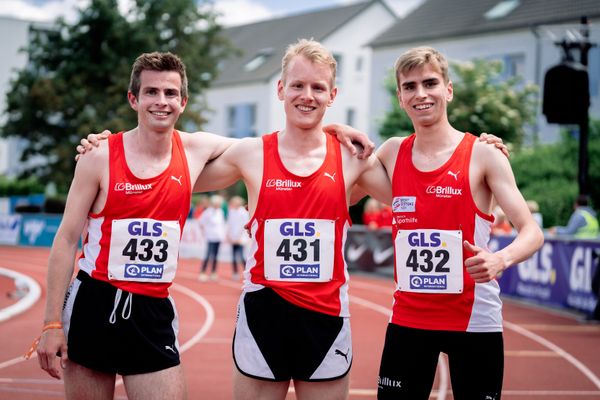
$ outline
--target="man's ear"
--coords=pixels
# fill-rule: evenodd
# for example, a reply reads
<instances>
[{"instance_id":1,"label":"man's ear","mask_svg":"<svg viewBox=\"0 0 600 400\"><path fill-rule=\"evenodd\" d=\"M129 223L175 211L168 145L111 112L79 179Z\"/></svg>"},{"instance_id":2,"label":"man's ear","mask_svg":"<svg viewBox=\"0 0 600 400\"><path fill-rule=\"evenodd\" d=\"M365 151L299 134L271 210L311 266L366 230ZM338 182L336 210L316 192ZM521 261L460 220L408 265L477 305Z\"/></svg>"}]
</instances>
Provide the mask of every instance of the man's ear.
<instances>
[{"instance_id":1,"label":"man's ear","mask_svg":"<svg viewBox=\"0 0 600 400\"><path fill-rule=\"evenodd\" d=\"M283 95L284 85L282 81L280 80L278 80L277 87L277 92L279 100L283 101L284 97Z\"/></svg>"},{"instance_id":2,"label":"man's ear","mask_svg":"<svg viewBox=\"0 0 600 400\"><path fill-rule=\"evenodd\" d=\"M450 80L447 86L447 97L446 95L447 102L451 102L453 99L453 86L451 81Z\"/></svg>"},{"instance_id":3,"label":"man's ear","mask_svg":"<svg viewBox=\"0 0 600 400\"><path fill-rule=\"evenodd\" d=\"M327 106L331 106L333 103L337 95L337 87L335 87L331 90L330 94L330 98L328 102Z\"/></svg>"},{"instance_id":4,"label":"man's ear","mask_svg":"<svg viewBox=\"0 0 600 400\"><path fill-rule=\"evenodd\" d=\"M137 111L138 102L136 96L130 91L128 91L127 94L128 100L130 105L133 109Z\"/></svg>"}]
</instances>

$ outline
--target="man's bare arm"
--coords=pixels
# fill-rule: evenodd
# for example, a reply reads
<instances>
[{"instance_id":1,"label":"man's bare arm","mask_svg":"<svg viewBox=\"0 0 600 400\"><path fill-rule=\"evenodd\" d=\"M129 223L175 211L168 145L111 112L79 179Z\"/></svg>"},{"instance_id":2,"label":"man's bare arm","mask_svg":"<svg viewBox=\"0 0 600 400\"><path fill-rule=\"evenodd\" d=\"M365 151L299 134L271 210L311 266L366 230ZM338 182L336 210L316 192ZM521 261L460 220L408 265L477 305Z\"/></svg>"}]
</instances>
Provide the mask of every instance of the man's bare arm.
<instances>
[{"instance_id":1,"label":"man's bare arm","mask_svg":"<svg viewBox=\"0 0 600 400\"><path fill-rule=\"evenodd\" d=\"M62 308L65 294L73 273L75 256L77 251L78 242L89 212L99 191L102 169L97 165L107 162L107 157L101 149L82 158L76 165L75 173L67 199L64 215L57 233L49 256L47 282L47 298L43 324L62 321ZM61 374L56 362L56 356L59 351L63 368L67 360L67 345L62 329L52 329L43 333L37 350L39 365L53 377L60 379Z\"/></svg>"},{"instance_id":2,"label":"man's bare arm","mask_svg":"<svg viewBox=\"0 0 600 400\"><path fill-rule=\"evenodd\" d=\"M494 197L518 232L512 243L500 251L493 253L489 253L478 247L465 242L465 248L475 255L465 261L467 271L476 282L486 282L498 276L503 270L528 258L543 245L543 233L531 215L525 201L518 188L508 160L494 149L481 146L477 151L481 152L478 156L482 163L485 181L490 188Z\"/></svg>"}]
</instances>

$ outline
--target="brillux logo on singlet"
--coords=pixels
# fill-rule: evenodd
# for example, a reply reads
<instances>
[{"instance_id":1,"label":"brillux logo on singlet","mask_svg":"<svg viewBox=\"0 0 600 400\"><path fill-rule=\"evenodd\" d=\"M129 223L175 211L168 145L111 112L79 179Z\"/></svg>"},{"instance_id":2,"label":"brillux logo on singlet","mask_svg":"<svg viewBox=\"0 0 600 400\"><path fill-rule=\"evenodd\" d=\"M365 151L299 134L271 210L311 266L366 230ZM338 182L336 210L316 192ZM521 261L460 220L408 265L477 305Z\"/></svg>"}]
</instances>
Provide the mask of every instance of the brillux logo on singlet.
<instances>
[{"instance_id":1,"label":"brillux logo on singlet","mask_svg":"<svg viewBox=\"0 0 600 400\"><path fill-rule=\"evenodd\" d=\"M265 183L266 188L275 188L275 190L290 191L296 188L302 188L302 183L298 181L295 181L291 179L267 179L266 184Z\"/></svg>"},{"instance_id":2,"label":"brillux logo on singlet","mask_svg":"<svg viewBox=\"0 0 600 400\"><path fill-rule=\"evenodd\" d=\"M141 193L145 191L152 190L152 184L133 184L129 182L117 182L114 187L114 191L124 191L126 195L133 194L137 194Z\"/></svg>"},{"instance_id":3,"label":"brillux logo on singlet","mask_svg":"<svg viewBox=\"0 0 600 400\"><path fill-rule=\"evenodd\" d=\"M451 198L454 196L462 196L462 188L455 188L449 185L445 186L431 185L426 188L426 194L432 194L439 198Z\"/></svg>"}]
</instances>

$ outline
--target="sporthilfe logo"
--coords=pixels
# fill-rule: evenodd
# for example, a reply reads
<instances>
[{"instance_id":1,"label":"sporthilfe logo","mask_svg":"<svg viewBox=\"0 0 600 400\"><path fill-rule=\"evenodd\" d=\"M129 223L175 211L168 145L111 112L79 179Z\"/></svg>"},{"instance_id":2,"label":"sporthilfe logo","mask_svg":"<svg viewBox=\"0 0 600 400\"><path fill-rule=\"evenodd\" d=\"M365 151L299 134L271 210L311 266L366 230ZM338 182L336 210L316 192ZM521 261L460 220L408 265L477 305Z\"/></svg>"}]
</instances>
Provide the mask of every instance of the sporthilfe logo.
<instances>
[{"instance_id":1,"label":"sporthilfe logo","mask_svg":"<svg viewBox=\"0 0 600 400\"><path fill-rule=\"evenodd\" d=\"M393 198L392 207L393 212L415 212L416 198L415 196L401 196Z\"/></svg>"}]
</instances>

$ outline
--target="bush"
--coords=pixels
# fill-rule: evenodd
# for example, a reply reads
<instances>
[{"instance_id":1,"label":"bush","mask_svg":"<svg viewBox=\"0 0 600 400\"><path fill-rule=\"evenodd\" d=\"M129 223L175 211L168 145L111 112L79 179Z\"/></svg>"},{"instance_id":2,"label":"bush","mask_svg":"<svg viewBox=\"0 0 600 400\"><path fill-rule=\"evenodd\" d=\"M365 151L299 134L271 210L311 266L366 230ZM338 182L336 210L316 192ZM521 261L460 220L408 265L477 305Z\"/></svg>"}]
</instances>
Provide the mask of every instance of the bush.
<instances>
[{"instance_id":1,"label":"bush","mask_svg":"<svg viewBox=\"0 0 600 400\"><path fill-rule=\"evenodd\" d=\"M44 193L44 186L35 178L30 178L19 180L9 179L4 177L0 177L0 197L17 196Z\"/></svg>"}]
</instances>

